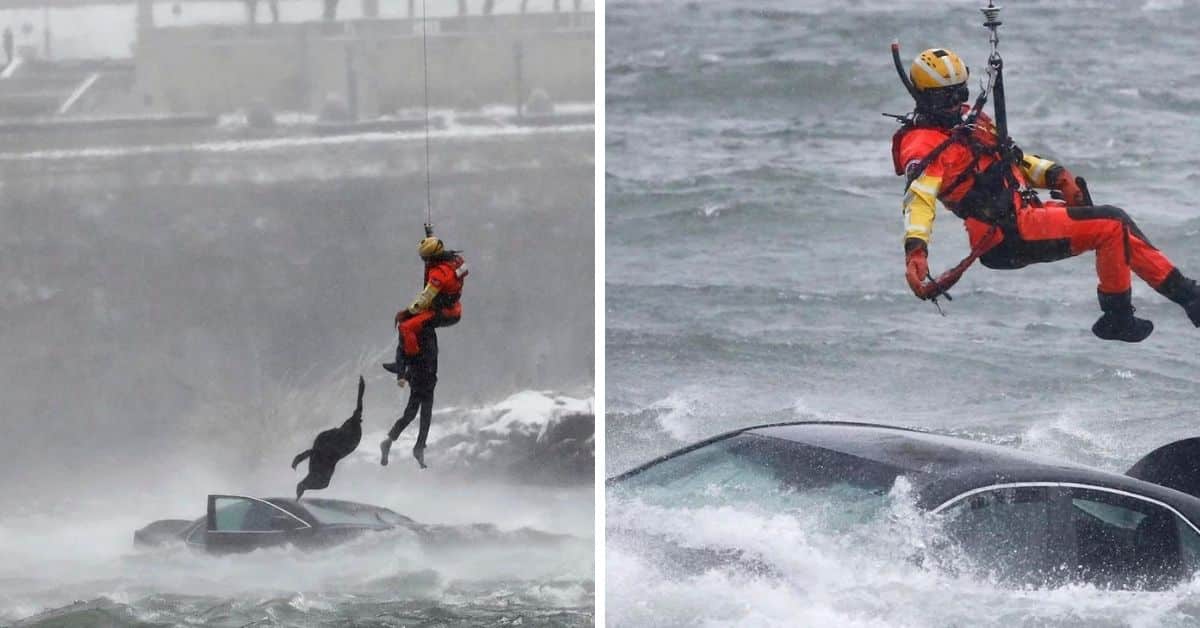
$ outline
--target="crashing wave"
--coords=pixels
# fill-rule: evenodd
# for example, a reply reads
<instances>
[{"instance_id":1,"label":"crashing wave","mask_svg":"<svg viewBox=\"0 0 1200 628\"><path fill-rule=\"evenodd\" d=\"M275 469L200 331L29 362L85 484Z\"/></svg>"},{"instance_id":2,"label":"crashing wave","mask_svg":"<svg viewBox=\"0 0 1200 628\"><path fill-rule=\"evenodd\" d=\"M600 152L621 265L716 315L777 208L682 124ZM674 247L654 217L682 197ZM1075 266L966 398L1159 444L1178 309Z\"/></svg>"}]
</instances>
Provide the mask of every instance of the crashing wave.
<instances>
[{"instance_id":1,"label":"crashing wave","mask_svg":"<svg viewBox=\"0 0 1200 628\"><path fill-rule=\"evenodd\" d=\"M451 408L436 411L428 445L430 454L436 453L437 468L464 475L498 477L514 482L532 484L574 485L592 483L594 471L595 423L593 400L544 391L522 391L492 405L469 409ZM358 456L379 457L373 439L364 438ZM405 430L402 439L415 438L416 424Z\"/></svg>"},{"instance_id":2,"label":"crashing wave","mask_svg":"<svg viewBox=\"0 0 1200 628\"><path fill-rule=\"evenodd\" d=\"M465 411L457 423L445 424L440 436L429 443L442 452L439 456L451 469L473 472L499 472L515 480L532 483L586 483L592 481L594 468L594 434L595 420L592 400L539 391L522 391L492 406Z\"/></svg>"}]
</instances>

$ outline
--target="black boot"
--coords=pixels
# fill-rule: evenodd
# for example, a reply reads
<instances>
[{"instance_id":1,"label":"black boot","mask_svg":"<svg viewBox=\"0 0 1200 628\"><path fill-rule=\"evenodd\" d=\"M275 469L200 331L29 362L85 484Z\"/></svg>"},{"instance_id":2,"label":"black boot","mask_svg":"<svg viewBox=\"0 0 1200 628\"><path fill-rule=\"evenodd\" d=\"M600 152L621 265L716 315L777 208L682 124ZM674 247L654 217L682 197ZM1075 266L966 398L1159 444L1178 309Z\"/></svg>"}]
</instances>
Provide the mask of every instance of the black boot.
<instances>
[{"instance_id":1,"label":"black boot","mask_svg":"<svg viewBox=\"0 0 1200 628\"><path fill-rule=\"evenodd\" d=\"M1156 290L1163 295L1183 308L1194 326L1200 327L1200 288L1195 281L1184 277L1177 269L1173 269L1169 275Z\"/></svg>"},{"instance_id":2,"label":"black boot","mask_svg":"<svg viewBox=\"0 0 1200 628\"><path fill-rule=\"evenodd\" d=\"M406 380L408 376L408 361L403 358L403 356L398 355L396 362L386 363L382 364L382 367L386 370L396 375L398 380Z\"/></svg>"},{"instance_id":3,"label":"black boot","mask_svg":"<svg viewBox=\"0 0 1200 628\"><path fill-rule=\"evenodd\" d=\"M404 362L391 362L389 363L383 363L382 366L385 370L397 375L401 375L405 373Z\"/></svg>"},{"instance_id":4,"label":"black boot","mask_svg":"<svg viewBox=\"0 0 1200 628\"><path fill-rule=\"evenodd\" d=\"M1109 294L1098 292L1100 307L1104 313L1093 326L1092 331L1099 338L1107 340L1118 340L1126 342L1140 342L1150 335L1153 330L1153 322L1133 316L1134 309L1131 303L1131 291L1127 290L1123 293Z\"/></svg>"}]
</instances>

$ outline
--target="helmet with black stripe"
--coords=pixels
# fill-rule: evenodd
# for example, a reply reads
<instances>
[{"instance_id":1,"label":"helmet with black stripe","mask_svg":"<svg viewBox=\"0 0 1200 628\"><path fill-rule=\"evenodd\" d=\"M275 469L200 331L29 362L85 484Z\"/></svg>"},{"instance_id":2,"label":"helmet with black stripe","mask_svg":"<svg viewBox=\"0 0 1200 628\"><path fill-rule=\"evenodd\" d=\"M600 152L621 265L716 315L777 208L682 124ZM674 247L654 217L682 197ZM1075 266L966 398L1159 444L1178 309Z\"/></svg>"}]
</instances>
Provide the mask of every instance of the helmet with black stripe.
<instances>
[{"instance_id":1,"label":"helmet with black stripe","mask_svg":"<svg viewBox=\"0 0 1200 628\"><path fill-rule=\"evenodd\" d=\"M957 113L958 107L969 99L969 89L967 83L969 76L969 68L957 54L944 48L932 48L924 51L915 58L910 67L909 77L916 92L917 106L918 112L933 113L943 113L953 109Z\"/></svg>"},{"instance_id":2,"label":"helmet with black stripe","mask_svg":"<svg viewBox=\"0 0 1200 628\"><path fill-rule=\"evenodd\" d=\"M429 260L441 255L445 250L444 244L439 238L432 236L428 236L421 240L418 246L418 251L421 258L425 260Z\"/></svg>"}]
</instances>

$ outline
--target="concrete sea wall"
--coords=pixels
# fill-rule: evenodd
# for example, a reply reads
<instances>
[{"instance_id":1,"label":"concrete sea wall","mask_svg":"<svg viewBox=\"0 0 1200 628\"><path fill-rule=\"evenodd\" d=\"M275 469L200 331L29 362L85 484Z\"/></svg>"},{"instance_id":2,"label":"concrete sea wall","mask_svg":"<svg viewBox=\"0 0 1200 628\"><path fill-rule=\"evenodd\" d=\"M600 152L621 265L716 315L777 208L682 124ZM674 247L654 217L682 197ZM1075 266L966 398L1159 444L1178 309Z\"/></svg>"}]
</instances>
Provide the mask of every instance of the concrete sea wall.
<instances>
[{"instance_id":1,"label":"concrete sea wall","mask_svg":"<svg viewBox=\"0 0 1200 628\"><path fill-rule=\"evenodd\" d=\"M137 47L135 88L147 113L219 113L239 109L258 101L276 110L317 111L330 95L351 104L359 116L369 118L401 109L421 107L424 101L423 45L427 47L429 100L432 106L458 107L523 101L534 87L546 90L554 101L592 102L594 98L593 13L470 16L429 20L427 41L422 39L420 20L400 19L247 26L201 26L153 28L140 31Z\"/></svg>"}]
</instances>

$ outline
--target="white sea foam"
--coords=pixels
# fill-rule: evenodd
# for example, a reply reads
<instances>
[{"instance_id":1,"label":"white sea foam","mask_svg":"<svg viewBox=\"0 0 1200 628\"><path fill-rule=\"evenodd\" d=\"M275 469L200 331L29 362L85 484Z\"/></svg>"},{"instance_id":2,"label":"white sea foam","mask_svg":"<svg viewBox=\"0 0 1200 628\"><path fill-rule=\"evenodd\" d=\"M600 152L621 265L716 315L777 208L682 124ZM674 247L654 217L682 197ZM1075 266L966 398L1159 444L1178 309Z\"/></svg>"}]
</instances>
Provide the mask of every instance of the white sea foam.
<instances>
[{"instance_id":1,"label":"white sea foam","mask_svg":"<svg viewBox=\"0 0 1200 628\"><path fill-rule=\"evenodd\" d=\"M1103 590L1092 586L1075 585L1053 589L1006 589L986 579L977 580L957 575L963 559L942 548L943 556L929 549L939 541L938 522L916 510L902 482L897 484L879 516L857 521L833 504L814 504L779 511L750 506L661 507L619 497L610 499L607 571L609 620L613 625L702 626L836 626L894 627L1050 625L1059 626L1192 626L1199 610L1189 599L1200 589L1200 582L1186 583L1170 591L1152 593ZM736 557L692 570L671 568L646 546L659 542Z\"/></svg>"}]
</instances>

